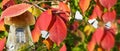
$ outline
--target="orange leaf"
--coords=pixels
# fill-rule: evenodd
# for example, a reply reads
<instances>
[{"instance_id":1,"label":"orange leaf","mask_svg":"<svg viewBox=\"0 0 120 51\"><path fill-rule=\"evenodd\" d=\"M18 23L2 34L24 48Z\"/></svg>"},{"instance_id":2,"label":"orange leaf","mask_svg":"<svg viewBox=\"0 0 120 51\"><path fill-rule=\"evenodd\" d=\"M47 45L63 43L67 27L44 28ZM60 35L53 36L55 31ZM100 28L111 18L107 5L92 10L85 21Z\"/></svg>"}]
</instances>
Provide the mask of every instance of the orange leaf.
<instances>
[{"instance_id":1,"label":"orange leaf","mask_svg":"<svg viewBox=\"0 0 120 51\"><path fill-rule=\"evenodd\" d=\"M48 38L47 40L43 40L43 43L46 44L48 50L49 49L51 48L53 43L52 43L50 39Z\"/></svg>"},{"instance_id":2,"label":"orange leaf","mask_svg":"<svg viewBox=\"0 0 120 51\"><path fill-rule=\"evenodd\" d=\"M14 17L20 15L25 12L31 7L33 6L25 3L22 3L20 4L13 5L4 10L1 15L1 20L6 17Z\"/></svg>"},{"instance_id":3,"label":"orange leaf","mask_svg":"<svg viewBox=\"0 0 120 51\"><path fill-rule=\"evenodd\" d=\"M5 46L6 38L2 38L4 39L0 39L0 51L4 51L3 50Z\"/></svg>"},{"instance_id":4,"label":"orange leaf","mask_svg":"<svg viewBox=\"0 0 120 51\"><path fill-rule=\"evenodd\" d=\"M103 51L103 49L99 47L98 46L97 51Z\"/></svg>"},{"instance_id":5,"label":"orange leaf","mask_svg":"<svg viewBox=\"0 0 120 51\"><path fill-rule=\"evenodd\" d=\"M59 46L61 42L65 39L67 34L67 30L66 26L64 22L60 17L56 16L56 21L55 21L53 26L51 28L49 32L50 32L50 36L49 36L51 40L57 44Z\"/></svg>"},{"instance_id":6,"label":"orange leaf","mask_svg":"<svg viewBox=\"0 0 120 51\"><path fill-rule=\"evenodd\" d=\"M67 6L68 5L62 2L60 2L59 5L59 9L67 12L70 12L70 8Z\"/></svg>"},{"instance_id":7,"label":"orange leaf","mask_svg":"<svg viewBox=\"0 0 120 51\"><path fill-rule=\"evenodd\" d=\"M81 8L83 15L88 8L90 4L90 1L92 0L79 0L79 7Z\"/></svg>"},{"instance_id":8,"label":"orange leaf","mask_svg":"<svg viewBox=\"0 0 120 51\"><path fill-rule=\"evenodd\" d=\"M91 40L88 44L87 47L88 51L94 51L95 45L96 45L95 38L93 36Z\"/></svg>"},{"instance_id":9,"label":"orange leaf","mask_svg":"<svg viewBox=\"0 0 120 51\"><path fill-rule=\"evenodd\" d=\"M33 30L32 31L32 38L34 43L37 42L38 42L40 35L40 28L39 30L38 26L35 26Z\"/></svg>"}]
</instances>

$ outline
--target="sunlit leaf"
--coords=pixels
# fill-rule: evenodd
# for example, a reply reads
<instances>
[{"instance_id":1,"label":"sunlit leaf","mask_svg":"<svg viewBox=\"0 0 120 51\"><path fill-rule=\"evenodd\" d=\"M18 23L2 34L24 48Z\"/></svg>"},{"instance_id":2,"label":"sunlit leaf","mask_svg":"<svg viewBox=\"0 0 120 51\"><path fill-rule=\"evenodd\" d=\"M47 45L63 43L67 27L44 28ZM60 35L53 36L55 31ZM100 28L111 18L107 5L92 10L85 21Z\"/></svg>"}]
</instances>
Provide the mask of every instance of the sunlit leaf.
<instances>
[{"instance_id":1,"label":"sunlit leaf","mask_svg":"<svg viewBox=\"0 0 120 51\"><path fill-rule=\"evenodd\" d=\"M4 51L3 50L5 46L6 38L2 38L4 39L0 39L0 51Z\"/></svg>"},{"instance_id":2,"label":"sunlit leaf","mask_svg":"<svg viewBox=\"0 0 120 51\"><path fill-rule=\"evenodd\" d=\"M79 0L79 7L81 8L83 15L88 8L90 4L90 1L92 0Z\"/></svg>"},{"instance_id":3,"label":"sunlit leaf","mask_svg":"<svg viewBox=\"0 0 120 51\"><path fill-rule=\"evenodd\" d=\"M50 39L54 42L59 46L61 42L65 39L67 34L67 30L66 26L64 22L60 17L56 16L56 21L55 21L53 26L52 27L49 32L50 34Z\"/></svg>"},{"instance_id":4,"label":"sunlit leaf","mask_svg":"<svg viewBox=\"0 0 120 51\"><path fill-rule=\"evenodd\" d=\"M2 12L1 16L1 20L6 17L14 17L20 15L28 10L31 6L31 5L23 3L19 4L17 4L9 7Z\"/></svg>"},{"instance_id":5,"label":"sunlit leaf","mask_svg":"<svg viewBox=\"0 0 120 51\"><path fill-rule=\"evenodd\" d=\"M114 47L115 41L114 37L110 31L106 30L105 33L106 34L101 43L101 46L108 51L110 51L110 49Z\"/></svg>"},{"instance_id":6,"label":"sunlit leaf","mask_svg":"<svg viewBox=\"0 0 120 51\"><path fill-rule=\"evenodd\" d=\"M102 17L103 21L106 22L110 22L108 21L113 22L114 22L116 18L116 11L114 9L113 11L109 11L105 13L104 14Z\"/></svg>"},{"instance_id":7,"label":"sunlit leaf","mask_svg":"<svg viewBox=\"0 0 120 51\"><path fill-rule=\"evenodd\" d=\"M60 51L66 51L67 49L66 50L66 45L64 44L60 49Z\"/></svg>"},{"instance_id":8,"label":"sunlit leaf","mask_svg":"<svg viewBox=\"0 0 120 51\"><path fill-rule=\"evenodd\" d=\"M106 8L110 10L110 8L116 4L117 2L117 0L99 0L99 1L101 4L102 5Z\"/></svg>"}]
</instances>

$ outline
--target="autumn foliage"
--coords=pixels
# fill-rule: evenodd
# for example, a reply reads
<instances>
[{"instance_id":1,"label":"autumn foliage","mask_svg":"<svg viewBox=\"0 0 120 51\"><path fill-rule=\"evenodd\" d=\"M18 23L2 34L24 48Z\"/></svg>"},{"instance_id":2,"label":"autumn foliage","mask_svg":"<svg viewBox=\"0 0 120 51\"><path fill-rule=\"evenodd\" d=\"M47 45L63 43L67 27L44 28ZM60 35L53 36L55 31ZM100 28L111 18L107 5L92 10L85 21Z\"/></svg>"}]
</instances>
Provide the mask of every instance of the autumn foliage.
<instances>
[{"instance_id":1,"label":"autumn foliage","mask_svg":"<svg viewBox=\"0 0 120 51\"><path fill-rule=\"evenodd\" d=\"M7 32L9 33L7 26L6 28L5 18L10 18L12 23L12 18L19 18L20 15L21 19L19 20L24 20L25 18L25 22L31 22L33 21L28 21L29 17L27 17L26 18L27 14L25 15L26 12L28 12L32 15L28 15L29 16L34 16L35 20L35 24L33 25L30 23L25 23L27 26L27 24L31 24L33 26L30 26L32 35L32 38L36 48L34 49L36 50L42 49L40 44L44 44L45 45L47 50L55 51L54 47L60 49L56 51L81 51L79 50L88 51L114 51L114 49L117 45L117 49L119 49L120 51L120 41L119 43L120 39L118 40L116 40L116 36L118 36L120 32L119 29L120 19L116 19L119 17L120 17L118 14L117 7L116 5L118 5L117 2L120 2L120 1L116 0L75 0L77 1L72 0L58 1L57 0L53 1L45 0L46 1L41 1L35 0L38 2L36 2L33 0L20 0L19 2L16 0L2 0L1 5L1 9L0 24L0 34L6 34L1 32ZM6 39L7 36L1 35L0 36L0 51L2 51L6 49L5 47ZM20 22L16 24L24 25L20 23ZM6 25L9 27L10 23L9 25Z\"/></svg>"}]
</instances>

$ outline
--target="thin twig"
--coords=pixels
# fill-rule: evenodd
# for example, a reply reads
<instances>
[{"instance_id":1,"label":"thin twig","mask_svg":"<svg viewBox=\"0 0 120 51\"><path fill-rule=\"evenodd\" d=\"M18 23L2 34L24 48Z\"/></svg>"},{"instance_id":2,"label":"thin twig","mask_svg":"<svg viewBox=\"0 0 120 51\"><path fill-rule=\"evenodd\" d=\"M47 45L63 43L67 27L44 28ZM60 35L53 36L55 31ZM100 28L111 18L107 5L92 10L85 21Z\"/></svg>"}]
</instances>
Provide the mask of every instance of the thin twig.
<instances>
[{"instance_id":1,"label":"thin twig","mask_svg":"<svg viewBox=\"0 0 120 51\"><path fill-rule=\"evenodd\" d=\"M33 2L23 1L26 3L30 4L43 11L45 11L47 10L43 8L37 5L37 4Z\"/></svg>"},{"instance_id":2,"label":"thin twig","mask_svg":"<svg viewBox=\"0 0 120 51\"><path fill-rule=\"evenodd\" d=\"M46 2L54 2L52 1L34 1L35 4L38 4Z\"/></svg>"},{"instance_id":3,"label":"thin twig","mask_svg":"<svg viewBox=\"0 0 120 51\"><path fill-rule=\"evenodd\" d=\"M32 5L33 5L37 8L43 11L45 11L47 10L43 8L38 6L37 4L32 3Z\"/></svg>"}]
</instances>

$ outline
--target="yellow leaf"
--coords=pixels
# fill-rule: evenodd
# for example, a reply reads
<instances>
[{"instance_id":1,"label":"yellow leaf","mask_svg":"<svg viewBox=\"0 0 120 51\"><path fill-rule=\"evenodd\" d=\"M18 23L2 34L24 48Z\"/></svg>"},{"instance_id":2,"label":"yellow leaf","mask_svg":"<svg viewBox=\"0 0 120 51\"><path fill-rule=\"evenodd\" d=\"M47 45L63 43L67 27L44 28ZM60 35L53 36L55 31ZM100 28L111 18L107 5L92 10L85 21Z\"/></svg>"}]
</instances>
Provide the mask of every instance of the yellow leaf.
<instances>
[{"instance_id":1,"label":"yellow leaf","mask_svg":"<svg viewBox=\"0 0 120 51\"><path fill-rule=\"evenodd\" d=\"M32 13L33 11L33 7L32 7L27 10Z\"/></svg>"},{"instance_id":2,"label":"yellow leaf","mask_svg":"<svg viewBox=\"0 0 120 51\"><path fill-rule=\"evenodd\" d=\"M0 8L2 8L2 3L0 3Z\"/></svg>"},{"instance_id":3,"label":"yellow leaf","mask_svg":"<svg viewBox=\"0 0 120 51\"><path fill-rule=\"evenodd\" d=\"M29 10L34 16L38 17L42 11L39 9L35 7L30 8Z\"/></svg>"},{"instance_id":4,"label":"yellow leaf","mask_svg":"<svg viewBox=\"0 0 120 51\"><path fill-rule=\"evenodd\" d=\"M4 23L3 19L1 22L0 20L0 31L5 31Z\"/></svg>"},{"instance_id":5,"label":"yellow leaf","mask_svg":"<svg viewBox=\"0 0 120 51\"><path fill-rule=\"evenodd\" d=\"M85 33L88 37L93 30L93 27L90 25L86 25L84 29L84 30Z\"/></svg>"}]
</instances>

